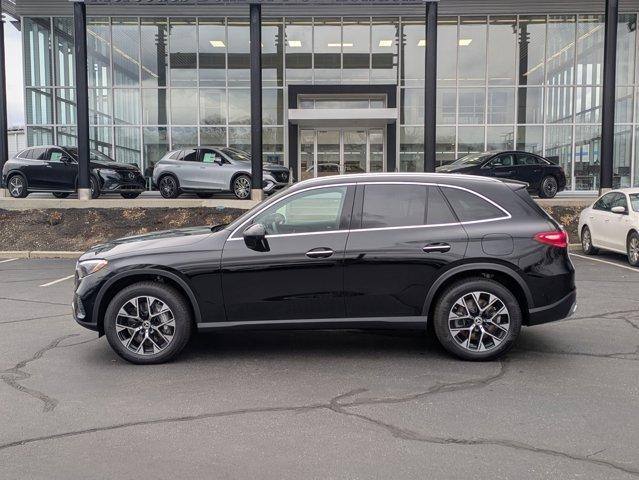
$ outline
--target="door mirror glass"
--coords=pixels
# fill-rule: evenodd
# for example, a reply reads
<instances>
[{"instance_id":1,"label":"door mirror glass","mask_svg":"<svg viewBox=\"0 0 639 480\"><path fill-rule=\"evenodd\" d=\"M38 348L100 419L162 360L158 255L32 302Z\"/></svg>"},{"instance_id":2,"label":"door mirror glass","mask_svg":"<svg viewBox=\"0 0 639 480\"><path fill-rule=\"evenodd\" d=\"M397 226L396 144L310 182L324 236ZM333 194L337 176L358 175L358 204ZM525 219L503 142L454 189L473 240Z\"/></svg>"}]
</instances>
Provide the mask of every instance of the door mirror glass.
<instances>
[{"instance_id":1,"label":"door mirror glass","mask_svg":"<svg viewBox=\"0 0 639 480\"><path fill-rule=\"evenodd\" d=\"M626 208L622 206L614 206L613 208L612 206L611 212L617 214L625 214L626 212Z\"/></svg>"},{"instance_id":2,"label":"door mirror glass","mask_svg":"<svg viewBox=\"0 0 639 480\"><path fill-rule=\"evenodd\" d=\"M246 229L243 233L244 242L249 249L254 250L260 252L268 252L270 249L268 242L266 238L266 230L264 226L260 224L253 224Z\"/></svg>"}]
</instances>

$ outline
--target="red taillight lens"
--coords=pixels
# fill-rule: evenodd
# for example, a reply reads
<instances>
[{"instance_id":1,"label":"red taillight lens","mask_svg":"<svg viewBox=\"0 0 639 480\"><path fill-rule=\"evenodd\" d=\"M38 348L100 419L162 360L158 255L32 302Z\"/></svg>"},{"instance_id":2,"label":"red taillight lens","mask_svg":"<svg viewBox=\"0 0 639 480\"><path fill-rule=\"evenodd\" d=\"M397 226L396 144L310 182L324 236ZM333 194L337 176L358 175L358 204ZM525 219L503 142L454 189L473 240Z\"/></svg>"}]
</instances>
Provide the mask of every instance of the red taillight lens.
<instances>
[{"instance_id":1,"label":"red taillight lens","mask_svg":"<svg viewBox=\"0 0 639 480\"><path fill-rule=\"evenodd\" d=\"M542 232L535 235L534 239L539 242L545 244L560 248L567 248L568 244L568 236L565 231L561 230L562 231L556 231Z\"/></svg>"}]
</instances>

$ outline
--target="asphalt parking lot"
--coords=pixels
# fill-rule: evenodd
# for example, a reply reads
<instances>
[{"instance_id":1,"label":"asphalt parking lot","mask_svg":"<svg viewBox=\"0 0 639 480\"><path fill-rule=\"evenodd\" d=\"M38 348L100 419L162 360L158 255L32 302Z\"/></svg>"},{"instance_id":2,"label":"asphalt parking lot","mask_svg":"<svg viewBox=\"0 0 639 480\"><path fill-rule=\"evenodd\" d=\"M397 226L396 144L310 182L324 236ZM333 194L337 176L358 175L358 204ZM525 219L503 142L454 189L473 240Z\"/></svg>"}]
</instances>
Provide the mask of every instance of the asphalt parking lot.
<instances>
[{"instance_id":1,"label":"asphalt parking lot","mask_svg":"<svg viewBox=\"0 0 639 480\"><path fill-rule=\"evenodd\" d=\"M403 332L264 332L209 334L196 337L176 363L142 368L125 363L111 351L105 339L74 324L70 314L73 260L0 260L0 479L103 478L359 478L614 479L639 478L639 269L629 268L621 256L603 255L597 261L574 255L579 291L579 308L573 319L523 330L518 346L499 362L471 363L455 360L422 334Z\"/></svg>"}]
</instances>

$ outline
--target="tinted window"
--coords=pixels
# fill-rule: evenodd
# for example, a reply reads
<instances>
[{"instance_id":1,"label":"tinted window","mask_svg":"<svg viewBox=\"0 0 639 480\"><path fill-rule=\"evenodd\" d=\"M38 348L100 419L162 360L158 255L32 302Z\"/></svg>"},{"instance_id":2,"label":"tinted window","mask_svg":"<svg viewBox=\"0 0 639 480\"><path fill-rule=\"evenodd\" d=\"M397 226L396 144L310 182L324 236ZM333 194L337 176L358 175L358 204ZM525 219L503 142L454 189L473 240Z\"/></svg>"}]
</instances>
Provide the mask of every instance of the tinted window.
<instances>
[{"instance_id":1,"label":"tinted window","mask_svg":"<svg viewBox=\"0 0 639 480\"><path fill-rule=\"evenodd\" d=\"M630 194L629 197L630 197L630 201L632 208L635 212L639 212L639 194Z\"/></svg>"},{"instance_id":2,"label":"tinted window","mask_svg":"<svg viewBox=\"0 0 639 480\"><path fill-rule=\"evenodd\" d=\"M462 222L477 221L500 218L506 215L502 210L477 195L467 191L455 188L445 187L442 190L457 216Z\"/></svg>"},{"instance_id":3,"label":"tinted window","mask_svg":"<svg viewBox=\"0 0 639 480\"><path fill-rule=\"evenodd\" d=\"M615 197L615 193L608 193L603 196L593 205L593 209L605 211L609 211L612 206L611 204Z\"/></svg>"},{"instance_id":4,"label":"tinted window","mask_svg":"<svg viewBox=\"0 0 639 480\"><path fill-rule=\"evenodd\" d=\"M31 151L28 158L32 159L41 160L45 159L47 150L46 148L35 148L31 150Z\"/></svg>"},{"instance_id":5,"label":"tinted window","mask_svg":"<svg viewBox=\"0 0 639 480\"><path fill-rule=\"evenodd\" d=\"M286 199L260 213L254 220L253 223L261 224L265 227L268 234L280 234L307 233L331 231L340 229L342 210L347 191L346 185L338 187L325 188L303 192Z\"/></svg>"},{"instance_id":6,"label":"tinted window","mask_svg":"<svg viewBox=\"0 0 639 480\"><path fill-rule=\"evenodd\" d=\"M17 155L20 158L29 158L29 157L31 150L32 149L28 149L24 150Z\"/></svg>"},{"instance_id":7,"label":"tinted window","mask_svg":"<svg viewBox=\"0 0 639 480\"><path fill-rule=\"evenodd\" d=\"M615 193L610 206L610 207L621 206L625 208L627 212L628 210L628 206L626 198L624 194L620 193Z\"/></svg>"},{"instance_id":8,"label":"tinted window","mask_svg":"<svg viewBox=\"0 0 639 480\"><path fill-rule=\"evenodd\" d=\"M455 223L457 222L457 218L455 217L443 195L438 187L428 187L428 205L427 222L429 225L433 225Z\"/></svg>"},{"instance_id":9,"label":"tinted window","mask_svg":"<svg viewBox=\"0 0 639 480\"><path fill-rule=\"evenodd\" d=\"M485 165L488 167L509 167L515 165L514 154L503 154L499 155L491 160Z\"/></svg>"},{"instance_id":10,"label":"tinted window","mask_svg":"<svg viewBox=\"0 0 639 480\"><path fill-rule=\"evenodd\" d=\"M183 150L183 154L181 158L182 161L194 162L198 162L199 160L197 152L195 149L191 149L187 150Z\"/></svg>"},{"instance_id":11,"label":"tinted window","mask_svg":"<svg viewBox=\"0 0 639 480\"><path fill-rule=\"evenodd\" d=\"M362 228L378 228L421 225L426 224L427 187L423 185L382 185L365 185L362 218Z\"/></svg>"}]
</instances>

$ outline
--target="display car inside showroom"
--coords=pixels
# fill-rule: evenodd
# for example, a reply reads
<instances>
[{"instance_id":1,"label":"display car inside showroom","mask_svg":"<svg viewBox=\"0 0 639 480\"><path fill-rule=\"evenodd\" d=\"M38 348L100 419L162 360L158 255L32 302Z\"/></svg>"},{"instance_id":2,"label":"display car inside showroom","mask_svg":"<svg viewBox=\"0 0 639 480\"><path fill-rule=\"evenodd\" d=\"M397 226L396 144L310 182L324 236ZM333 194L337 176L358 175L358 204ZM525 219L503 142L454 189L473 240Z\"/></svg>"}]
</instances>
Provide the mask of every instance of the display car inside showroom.
<instances>
[{"instance_id":1,"label":"display car inside showroom","mask_svg":"<svg viewBox=\"0 0 639 480\"><path fill-rule=\"evenodd\" d=\"M639 185L638 117L637 0L536 1L443 0L436 2L417 0L320 1L129 0L19 0L2 2L4 11L15 19L22 33L27 144L77 147L81 159L94 149L120 163L137 165L141 172L149 172L169 151L204 146L238 149L252 159L253 179L261 176L263 162L289 167L292 181L339 173L432 171L470 153L515 150L535 154L563 167L566 177L565 194ZM79 193L89 188L88 161L79 161Z\"/></svg>"}]
</instances>

